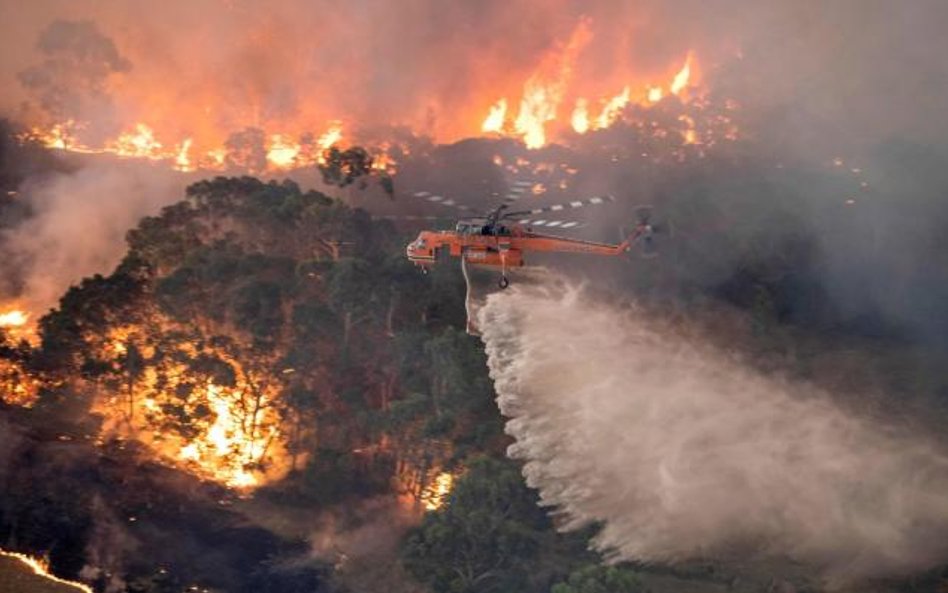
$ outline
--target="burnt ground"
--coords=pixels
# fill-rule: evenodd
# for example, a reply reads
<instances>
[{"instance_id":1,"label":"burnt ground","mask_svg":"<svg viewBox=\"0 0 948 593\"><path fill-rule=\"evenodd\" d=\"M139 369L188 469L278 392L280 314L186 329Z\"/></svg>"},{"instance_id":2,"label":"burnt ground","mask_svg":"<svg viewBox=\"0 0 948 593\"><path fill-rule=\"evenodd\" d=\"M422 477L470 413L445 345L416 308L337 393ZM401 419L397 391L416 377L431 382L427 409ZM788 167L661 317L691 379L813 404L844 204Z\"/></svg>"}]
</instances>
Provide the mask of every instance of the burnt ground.
<instances>
[{"instance_id":1,"label":"burnt ground","mask_svg":"<svg viewBox=\"0 0 948 593\"><path fill-rule=\"evenodd\" d=\"M44 422L41 411L0 408L0 541L5 549L48 557L52 573L67 579L80 579L101 589L123 583L129 591L181 590L190 586L235 592L293 593L323 591L331 568L312 559L306 541L286 539L254 524L248 517L234 510L235 495L218 486L201 481L189 475L146 460L141 449L127 442L95 443L80 427Z\"/></svg>"}]
</instances>

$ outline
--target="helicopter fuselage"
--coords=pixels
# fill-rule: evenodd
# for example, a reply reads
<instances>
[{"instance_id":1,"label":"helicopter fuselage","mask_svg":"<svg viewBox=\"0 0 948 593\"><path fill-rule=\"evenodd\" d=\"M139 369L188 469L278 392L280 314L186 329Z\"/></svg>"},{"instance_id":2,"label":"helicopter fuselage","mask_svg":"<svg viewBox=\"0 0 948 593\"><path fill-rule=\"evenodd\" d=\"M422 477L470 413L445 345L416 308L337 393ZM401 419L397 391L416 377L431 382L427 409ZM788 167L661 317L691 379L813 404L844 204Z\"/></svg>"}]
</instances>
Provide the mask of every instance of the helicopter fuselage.
<instances>
[{"instance_id":1,"label":"helicopter fuselage","mask_svg":"<svg viewBox=\"0 0 948 593\"><path fill-rule=\"evenodd\" d=\"M535 233L518 225L507 226L499 225L459 225L455 231L422 231L417 238L406 246L406 254L409 260L424 269L432 267L440 256L463 257L468 264L512 268L524 265L524 253L531 252L583 253L608 256L619 255L629 250L630 241L615 245Z\"/></svg>"}]
</instances>

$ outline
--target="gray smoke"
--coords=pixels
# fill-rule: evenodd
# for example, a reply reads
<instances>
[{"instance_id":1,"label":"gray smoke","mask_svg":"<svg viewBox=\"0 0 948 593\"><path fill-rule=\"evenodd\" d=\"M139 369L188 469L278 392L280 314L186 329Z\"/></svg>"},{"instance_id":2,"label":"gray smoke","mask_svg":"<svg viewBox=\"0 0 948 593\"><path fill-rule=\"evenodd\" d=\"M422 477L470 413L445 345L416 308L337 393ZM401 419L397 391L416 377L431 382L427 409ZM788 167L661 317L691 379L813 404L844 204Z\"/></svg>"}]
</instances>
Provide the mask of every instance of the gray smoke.
<instances>
[{"instance_id":1,"label":"gray smoke","mask_svg":"<svg viewBox=\"0 0 948 593\"><path fill-rule=\"evenodd\" d=\"M59 173L28 181L21 190L22 199L27 200L35 215L14 228L0 233L0 247L4 256L0 269L16 280L6 282L15 286L14 297L18 293L31 311L39 315L54 305L67 287L94 273L109 273L119 262L125 250L124 234L144 216L156 214L160 207L182 197L185 178L181 175L141 163L123 163L104 161L86 166L72 173Z\"/></svg>"},{"instance_id":2,"label":"gray smoke","mask_svg":"<svg viewBox=\"0 0 948 593\"><path fill-rule=\"evenodd\" d=\"M932 444L872 421L850 416L819 389L762 375L671 325L651 318L636 308L599 303L586 291L556 281L533 287L520 286L490 297L478 316L502 413L509 418L506 431L516 439L508 454L525 461L524 474L543 501L563 515L566 530L599 521L604 525L593 546L620 560L674 562L700 556L725 556L738 550L802 560L824 567L829 578L842 579L918 569L946 558L948 546L948 459Z\"/></svg>"},{"instance_id":3,"label":"gray smoke","mask_svg":"<svg viewBox=\"0 0 948 593\"><path fill-rule=\"evenodd\" d=\"M110 73L123 100L115 108L127 117L187 115L185 126L193 125L196 113L209 122L235 130L310 114L324 118L346 118L358 123L407 124L419 131L456 133L449 122L460 114L480 114L465 129L477 128L489 105L502 95L517 92L545 54L565 40L581 18L590 18L593 37L575 67L577 80L605 95L616 94L624 85L666 70L693 49L703 72L748 110L780 122L777 137L805 151L830 134L833 143L884 138L895 131L936 139L945 130L944 103L948 66L943 58L948 45L939 28L948 16L948 4L935 0L895 3L885 0L844 0L827 4L781 0L704 2L697 0L626 2L619 0L486 0L475 4L429 0L394 3L381 0L359 0L342 5L326 0L285 0L263 3L252 0L197 0L190 2L131 3L79 0L0 1L0 22L11 23L0 40L0 109L15 110L26 97L15 77L47 60L51 52L83 50ZM71 42L38 43L51 35Z\"/></svg>"},{"instance_id":4,"label":"gray smoke","mask_svg":"<svg viewBox=\"0 0 948 593\"><path fill-rule=\"evenodd\" d=\"M132 66L119 52L112 40L102 34L94 22L88 21L76 21L54 20L40 33L36 45L42 61L18 73L19 81L43 110L57 121L71 120L85 121L109 110L109 102L105 86L110 75L128 72Z\"/></svg>"}]
</instances>

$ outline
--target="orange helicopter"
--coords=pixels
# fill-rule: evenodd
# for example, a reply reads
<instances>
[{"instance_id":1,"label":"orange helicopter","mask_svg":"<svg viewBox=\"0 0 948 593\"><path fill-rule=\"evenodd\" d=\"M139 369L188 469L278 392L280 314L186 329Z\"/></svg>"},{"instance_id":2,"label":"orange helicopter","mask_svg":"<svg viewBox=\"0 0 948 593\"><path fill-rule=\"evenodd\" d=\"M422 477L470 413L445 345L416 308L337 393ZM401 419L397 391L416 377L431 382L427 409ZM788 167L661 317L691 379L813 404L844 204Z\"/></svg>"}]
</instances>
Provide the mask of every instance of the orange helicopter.
<instances>
[{"instance_id":1,"label":"orange helicopter","mask_svg":"<svg viewBox=\"0 0 948 593\"><path fill-rule=\"evenodd\" d=\"M619 244L607 244L534 232L532 226L577 227L580 223L529 219L535 215L616 201L613 196L603 196L522 211L508 211L509 204L502 204L487 214L459 221L453 231L423 231L405 248L408 259L426 272L441 258L447 256L464 258L464 263L481 266L499 267L502 272L497 284L502 290L509 286L508 269L523 266L525 252L581 253L605 256L618 256L630 251L633 245L642 243L644 255L654 255L653 236L657 229L650 223L650 207L638 208L638 221L631 234ZM425 192L417 192L416 196L434 201L443 199ZM448 205L458 205L444 201Z\"/></svg>"}]
</instances>

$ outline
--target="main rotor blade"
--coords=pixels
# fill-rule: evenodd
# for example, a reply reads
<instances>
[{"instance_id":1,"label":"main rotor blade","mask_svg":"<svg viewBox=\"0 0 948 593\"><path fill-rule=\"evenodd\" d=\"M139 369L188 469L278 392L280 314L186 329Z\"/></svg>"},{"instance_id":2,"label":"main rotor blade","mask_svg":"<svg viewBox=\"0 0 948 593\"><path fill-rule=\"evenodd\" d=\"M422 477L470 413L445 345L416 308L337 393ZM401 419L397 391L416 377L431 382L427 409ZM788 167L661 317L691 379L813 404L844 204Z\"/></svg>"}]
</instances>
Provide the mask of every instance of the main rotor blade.
<instances>
[{"instance_id":1,"label":"main rotor blade","mask_svg":"<svg viewBox=\"0 0 948 593\"><path fill-rule=\"evenodd\" d=\"M426 191L418 191L411 194L416 198L432 203L434 203L454 208L465 212L475 210L471 207L457 202L452 198Z\"/></svg>"},{"instance_id":2,"label":"main rotor blade","mask_svg":"<svg viewBox=\"0 0 948 593\"><path fill-rule=\"evenodd\" d=\"M450 221L454 219L442 216L426 215L373 215L373 218L378 219L398 221Z\"/></svg>"},{"instance_id":3,"label":"main rotor blade","mask_svg":"<svg viewBox=\"0 0 948 593\"><path fill-rule=\"evenodd\" d=\"M581 200L576 200L565 203L527 210L514 212L505 213L500 219L506 219L534 215L549 212L563 211L569 209L574 209L592 205L600 205L615 201L614 197L609 194L604 196L597 196Z\"/></svg>"},{"instance_id":4,"label":"main rotor blade","mask_svg":"<svg viewBox=\"0 0 948 593\"><path fill-rule=\"evenodd\" d=\"M538 226L543 226L552 228L571 229L583 227L583 224L577 221L552 220L534 219L522 219L517 221L517 223L523 225L531 227Z\"/></svg>"},{"instance_id":5,"label":"main rotor blade","mask_svg":"<svg viewBox=\"0 0 948 593\"><path fill-rule=\"evenodd\" d=\"M532 191L532 188L536 185L536 181L524 180L518 180L513 182L512 182L507 194L503 198L504 202L511 203L515 202L528 193Z\"/></svg>"}]
</instances>

